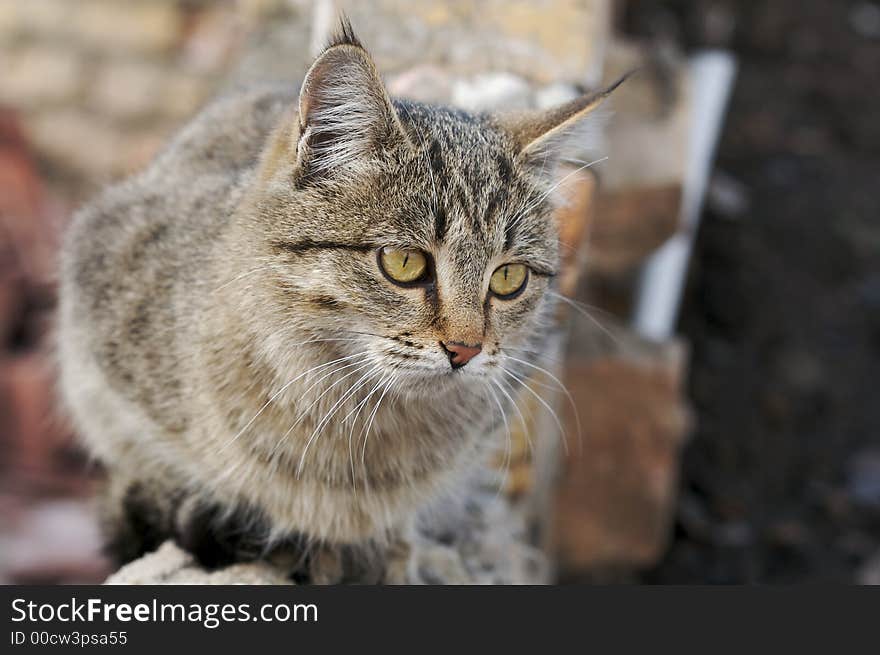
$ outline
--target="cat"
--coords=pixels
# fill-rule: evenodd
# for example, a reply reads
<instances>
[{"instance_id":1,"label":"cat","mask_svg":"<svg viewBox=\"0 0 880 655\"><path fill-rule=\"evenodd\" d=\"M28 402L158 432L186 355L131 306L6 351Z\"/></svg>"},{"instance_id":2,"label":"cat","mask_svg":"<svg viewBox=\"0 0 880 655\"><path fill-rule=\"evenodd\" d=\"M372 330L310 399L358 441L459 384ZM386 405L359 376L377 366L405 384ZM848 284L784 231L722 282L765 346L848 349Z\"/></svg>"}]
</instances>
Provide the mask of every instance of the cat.
<instances>
[{"instance_id":1,"label":"cat","mask_svg":"<svg viewBox=\"0 0 880 655\"><path fill-rule=\"evenodd\" d=\"M283 85L244 89L214 101L173 139L145 171L109 189L75 215L62 247L58 351L61 392L76 428L109 475L102 510L109 549L120 562L130 561L172 537L207 567L262 557L279 547L307 548L309 544L381 544L408 525L422 506L468 479L498 446L492 436L510 411L516 380L537 364L554 314L554 277L559 271L559 242L553 215L556 164L615 85L553 109L506 116L484 115L390 98L366 49L346 21L307 72L298 96Z\"/></svg>"}]
</instances>

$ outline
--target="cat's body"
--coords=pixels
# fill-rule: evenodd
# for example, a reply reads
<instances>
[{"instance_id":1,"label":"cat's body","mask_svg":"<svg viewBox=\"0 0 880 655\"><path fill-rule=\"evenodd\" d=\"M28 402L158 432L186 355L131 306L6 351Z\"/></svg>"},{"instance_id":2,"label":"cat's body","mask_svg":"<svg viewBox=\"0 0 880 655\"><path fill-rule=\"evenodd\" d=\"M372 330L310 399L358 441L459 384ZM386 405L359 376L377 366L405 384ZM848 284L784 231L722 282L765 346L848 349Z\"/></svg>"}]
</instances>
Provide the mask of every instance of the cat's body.
<instances>
[{"instance_id":1,"label":"cat's body","mask_svg":"<svg viewBox=\"0 0 880 655\"><path fill-rule=\"evenodd\" d=\"M519 375L542 348L542 334L554 307L547 290L559 260L544 169L521 161L523 127L505 129L492 119L387 99L365 52L347 33L315 63L299 97L280 87L243 91L213 104L179 135L145 172L110 190L75 217L63 250L60 328L61 388L78 429L111 476L106 514L112 543L123 560L134 556L173 536L208 563L262 554L268 545L296 540L335 544L382 541L442 490L454 487L485 461ZM383 272L382 247L425 253L431 267L417 284L399 284ZM529 283L508 300L489 296L489 277L512 257L530 265Z\"/></svg>"}]
</instances>

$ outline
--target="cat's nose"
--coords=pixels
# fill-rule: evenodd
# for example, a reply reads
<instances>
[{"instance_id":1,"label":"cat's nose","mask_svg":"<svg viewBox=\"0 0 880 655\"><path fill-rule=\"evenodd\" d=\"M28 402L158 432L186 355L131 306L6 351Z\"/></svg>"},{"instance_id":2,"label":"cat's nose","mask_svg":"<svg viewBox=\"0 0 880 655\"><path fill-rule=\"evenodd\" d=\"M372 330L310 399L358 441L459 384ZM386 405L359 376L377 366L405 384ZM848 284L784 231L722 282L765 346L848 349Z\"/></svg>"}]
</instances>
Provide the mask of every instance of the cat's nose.
<instances>
[{"instance_id":1,"label":"cat's nose","mask_svg":"<svg viewBox=\"0 0 880 655\"><path fill-rule=\"evenodd\" d=\"M474 345L470 345L459 342L449 341L445 342L441 341L441 345L449 356L450 363L453 369L459 368L465 365L474 357L481 352L482 345L478 343Z\"/></svg>"}]
</instances>

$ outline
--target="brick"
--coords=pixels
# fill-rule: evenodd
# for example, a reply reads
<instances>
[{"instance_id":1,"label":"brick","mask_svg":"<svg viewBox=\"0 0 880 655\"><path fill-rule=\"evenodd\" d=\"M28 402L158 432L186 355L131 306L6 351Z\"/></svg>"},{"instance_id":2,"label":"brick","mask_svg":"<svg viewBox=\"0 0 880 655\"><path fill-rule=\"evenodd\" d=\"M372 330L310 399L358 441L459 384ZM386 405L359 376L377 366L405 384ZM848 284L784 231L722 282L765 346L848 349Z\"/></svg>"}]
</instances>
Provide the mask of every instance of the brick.
<instances>
[{"instance_id":1,"label":"brick","mask_svg":"<svg viewBox=\"0 0 880 655\"><path fill-rule=\"evenodd\" d=\"M141 118L157 113L165 100L164 94L165 70L157 65L135 61L121 62L110 60L97 72L93 86L90 92L90 103L97 110L115 117L125 119L134 119Z\"/></svg>"},{"instance_id":2,"label":"brick","mask_svg":"<svg viewBox=\"0 0 880 655\"><path fill-rule=\"evenodd\" d=\"M121 147L125 142L125 136L102 118L86 111L69 109L67 110L44 112L28 117L26 124L27 131L37 150L51 162L97 181L107 181L119 167Z\"/></svg>"},{"instance_id":3,"label":"brick","mask_svg":"<svg viewBox=\"0 0 880 655\"><path fill-rule=\"evenodd\" d=\"M585 268L585 262L588 256L588 239L595 214L594 209L596 194L596 178L589 170L578 171L569 166L560 168L561 181L558 191L562 200L555 216L559 226L561 249L561 275L559 279L559 290L562 294L570 296L574 294Z\"/></svg>"},{"instance_id":4,"label":"brick","mask_svg":"<svg viewBox=\"0 0 880 655\"><path fill-rule=\"evenodd\" d=\"M8 110L0 110L0 189L4 189L0 196L0 290L0 333L7 334L9 325L20 322L20 315L11 308L25 304L25 288L48 288L56 275L57 222L55 222L59 208L49 200L29 145L26 141L16 114Z\"/></svg>"},{"instance_id":5,"label":"brick","mask_svg":"<svg viewBox=\"0 0 880 655\"><path fill-rule=\"evenodd\" d=\"M0 55L0 67L4 72L0 79L0 102L17 107L29 107L39 104L64 102L75 97L82 86L83 72L82 62L73 53L51 47L32 46L23 48L4 51Z\"/></svg>"},{"instance_id":6,"label":"brick","mask_svg":"<svg viewBox=\"0 0 880 655\"><path fill-rule=\"evenodd\" d=\"M3 246L0 250L0 337L3 343L8 343L10 338L18 324L18 320L24 304L24 299L19 278L15 269L15 263L12 252ZM1 411L0 418L3 422L4 426L8 424ZM0 440L0 445L10 435L4 434Z\"/></svg>"},{"instance_id":7,"label":"brick","mask_svg":"<svg viewBox=\"0 0 880 655\"><path fill-rule=\"evenodd\" d=\"M11 110L0 108L0 188L14 192L0 194L0 217L10 217L29 221L41 213L43 197L43 189L30 151L21 127L17 113Z\"/></svg>"},{"instance_id":8,"label":"brick","mask_svg":"<svg viewBox=\"0 0 880 655\"><path fill-rule=\"evenodd\" d=\"M167 2L138 2L111 0L80 0L77 4L77 10L71 17L71 28L82 41L96 49L118 49L126 51L164 52L173 48L179 41L185 17L177 3Z\"/></svg>"},{"instance_id":9,"label":"brick","mask_svg":"<svg viewBox=\"0 0 880 655\"><path fill-rule=\"evenodd\" d=\"M665 186L636 187L624 190L606 191L598 194L595 216L590 234L587 259L590 273L619 277L634 269L678 230L682 189L680 184L669 184Z\"/></svg>"},{"instance_id":10,"label":"brick","mask_svg":"<svg viewBox=\"0 0 880 655\"><path fill-rule=\"evenodd\" d=\"M0 30L8 34L27 34L32 36L43 35L59 35L64 33L69 23L69 16L75 8L75 4L66 0L0 0Z\"/></svg>"},{"instance_id":11,"label":"brick","mask_svg":"<svg viewBox=\"0 0 880 655\"><path fill-rule=\"evenodd\" d=\"M606 0L489 0L477 3L467 0L378 0L369 3L352 0L337 0L336 6L349 16L357 32L376 59L380 69L385 73L408 69L418 64L448 65L455 74L470 74L489 71L508 71L542 83L564 80L595 83L601 70L605 36L608 30L609 4Z\"/></svg>"},{"instance_id":12,"label":"brick","mask_svg":"<svg viewBox=\"0 0 880 655\"><path fill-rule=\"evenodd\" d=\"M669 538L676 497L681 449L693 420L682 390L687 355L682 343L650 344L619 330L615 333L616 347L598 357L588 355L596 328L584 317L575 320L575 326L565 381L573 397L582 425L582 447L572 448L564 463L564 472L556 503L554 539L561 568L571 575L608 567L636 568L651 565L661 557ZM566 413L568 425L574 422L570 409Z\"/></svg>"},{"instance_id":13,"label":"brick","mask_svg":"<svg viewBox=\"0 0 880 655\"><path fill-rule=\"evenodd\" d=\"M44 357L37 353L5 360L0 368L5 399L13 410L13 416L5 428L13 432L13 457L21 467L38 470L51 462L53 452L68 435L52 429L52 372Z\"/></svg>"}]
</instances>

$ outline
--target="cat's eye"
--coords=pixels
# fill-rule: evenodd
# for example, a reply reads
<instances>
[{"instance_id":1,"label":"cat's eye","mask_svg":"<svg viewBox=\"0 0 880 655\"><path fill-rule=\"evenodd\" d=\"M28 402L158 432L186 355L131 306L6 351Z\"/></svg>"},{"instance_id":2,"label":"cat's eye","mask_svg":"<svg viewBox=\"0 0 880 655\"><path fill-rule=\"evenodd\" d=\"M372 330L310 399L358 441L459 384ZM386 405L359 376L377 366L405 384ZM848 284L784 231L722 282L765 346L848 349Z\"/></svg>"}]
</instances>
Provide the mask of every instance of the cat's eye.
<instances>
[{"instance_id":1,"label":"cat's eye","mask_svg":"<svg viewBox=\"0 0 880 655\"><path fill-rule=\"evenodd\" d=\"M425 254L417 250L410 250L387 248L382 248L379 252L379 262L383 271L392 281L402 284L411 284L425 280L429 273L428 260Z\"/></svg>"},{"instance_id":2,"label":"cat's eye","mask_svg":"<svg viewBox=\"0 0 880 655\"><path fill-rule=\"evenodd\" d=\"M497 268L492 274L489 285L491 291L497 296L504 299L510 299L516 296L525 286L528 276L528 269L524 264L505 264Z\"/></svg>"}]
</instances>

